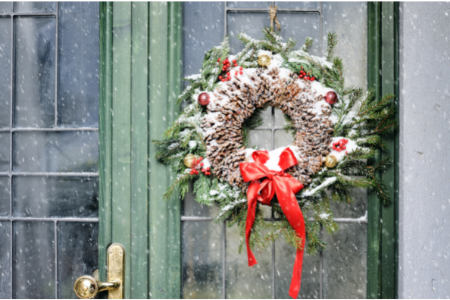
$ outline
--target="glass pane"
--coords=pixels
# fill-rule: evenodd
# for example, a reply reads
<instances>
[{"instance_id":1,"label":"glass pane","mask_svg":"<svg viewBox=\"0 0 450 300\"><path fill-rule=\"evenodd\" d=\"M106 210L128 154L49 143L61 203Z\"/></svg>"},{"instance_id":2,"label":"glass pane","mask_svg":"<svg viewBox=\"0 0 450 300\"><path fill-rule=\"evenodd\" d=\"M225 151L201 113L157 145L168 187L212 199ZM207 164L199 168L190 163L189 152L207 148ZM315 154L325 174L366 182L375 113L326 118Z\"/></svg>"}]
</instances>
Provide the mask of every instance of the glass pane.
<instances>
[{"instance_id":1,"label":"glass pane","mask_svg":"<svg viewBox=\"0 0 450 300\"><path fill-rule=\"evenodd\" d=\"M327 244L327 248L324 252L324 261L323 294L324 298L366 298L367 262L367 228L366 224L350 223L339 224L340 230L332 235L324 234L324 240Z\"/></svg>"},{"instance_id":2,"label":"glass pane","mask_svg":"<svg viewBox=\"0 0 450 300\"><path fill-rule=\"evenodd\" d=\"M237 226L234 226L226 230L227 237L226 248L226 298L272 298L272 274L271 251L271 246L264 250L252 249L258 263L251 268L248 265L246 248L245 245L241 253L237 253L241 238Z\"/></svg>"},{"instance_id":3,"label":"glass pane","mask_svg":"<svg viewBox=\"0 0 450 300\"><path fill-rule=\"evenodd\" d=\"M234 1L232 2L227 2L227 7L230 8L262 8L269 9L269 6L273 3L271 2L262 2L258 1L252 2L242 2Z\"/></svg>"},{"instance_id":4,"label":"glass pane","mask_svg":"<svg viewBox=\"0 0 450 300\"><path fill-rule=\"evenodd\" d=\"M13 294L14 298L55 298L55 257L54 222L40 222L18 221L13 223L14 237L14 253Z\"/></svg>"},{"instance_id":5,"label":"glass pane","mask_svg":"<svg viewBox=\"0 0 450 300\"><path fill-rule=\"evenodd\" d=\"M262 110L260 115L263 121L263 124L256 128L271 128L273 116L272 112L273 108L269 106L268 107Z\"/></svg>"},{"instance_id":6,"label":"glass pane","mask_svg":"<svg viewBox=\"0 0 450 300\"><path fill-rule=\"evenodd\" d=\"M82 275L91 275L98 267L98 223L58 222L58 298L77 298L73 290L73 285L76 279Z\"/></svg>"},{"instance_id":7,"label":"glass pane","mask_svg":"<svg viewBox=\"0 0 450 300\"><path fill-rule=\"evenodd\" d=\"M288 123L286 120L285 115L279 108L275 108L274 111L274 115L275 127L279 127L277 128L283 127Z\"/></svg>"},{"instance_id":8,"label":"glass pane","mask_svg":"<svg viewBox=\"0 0 450 300\"><path fill-rule=\"evenodd\" d=\"M182 298L222 298L222 273L222 259L223 255L222 248L223 233L222 231L223 225L214 223L211 221L201 221L197 222L189 221L183 221L182 226L183 245L182 248Z\"/></svg>"},{"instance_id":9,"label":"glass pane","mask_svg":"<svg viewBox=\"0 0 450 300\"><path fill-rule=\"evenodd\" d=\"M3 13L12 12L13 6L13 2L0 2L0 13Z\"/></svg>"},{"instance_id":10,"label":"glass pane","mask_svg":"<svg viewBox=\"0 0 450 300\"><path fill-rule=\"evenodd\" d=\"M10 168L10 133L0 133L0 172L8 172Z\"/></svg>"},{"instance_id":11,"label":"glass pane","mask_svg":"<svg viewBox=\"0 0 450 300\"><path fill-rule=\"evenodd\" d=\"M10 212L10 181L9 177L0 177L0 216L9 216Z\"/></svg>"},{"instance_id":12,"label":"glass pane","mask_svg":"<svg viewBox=\"0 0 450 300\"><path fill-rule=\"evenodd\" d=\"M277 5L278 9L319 9L320 7L319 2L299 1L294 1L292 2L276 2L276 7Z\"/></svg>"},{"instance_id":13,"label":"glass pane","mask_svg":"<svg viewBox=\"0 0 450 300\"><path fill-rule=\"evenodd\" d=\"M282 27L281 35L286 42L289 37L294 38L297 42L295 48L299 49L304 43L307 36L314 38L314 42L309 52L316 55L320 53L320 46L319 41L321 41L320 34L319 14L315 13L308 13L300 12L296 13L280 12L277 15ZM262 28L269 27L270 25L270 20L267 14L239 12L231 12L227 14L228 32L230 39L231 53L235 54L244 48L243 44L238 40L237 35L243 31L251 37L255 39L259 39L263 38Z\"/></svg>"},{"instance_id":14,"label":"glass pane","mask_svg":"<svg viewBox=\"0 0 450 300\"><path fill-rule=\"evenodd\" d=\"M289 299L289 290L292 278L293 266L295 262L296 251L295 248L287 244L283 238L276 241L275 254L275 298ZM311 256L305 253L302 270L301 289L300 288L299 298L315 299L320 298L320 255Z\"/></svg>"},{"instance_id":15,"label":"glass pane","mask_svg":"<svg viewBox=\"0 0 450 300\"><path fill-rule=\"evenodd\" d=\"M346 202L338 202L330 201L330 206L333 213L333 218L358 218L362 217L366 214L367 208L367 189L363 188L355 188L351 190L351 195L354 201L350 204Z\"/></svg>"},{"instance_id":16,"label":"glass pane","mask_svg":"<svg viewBox=\"0 0 450 300\"><path fill-rule=\"evenodd\" d=\"M58 55L59 59L58 100L58 125L64 127L98 127L98 114L99 80L98 74L99 62L99 3L75 2L61 2L59 9L59 42Z\"/></svg>"},{"instance_id":17,"label":"glass pane","mask_svg":"<svg viewBox=\"0 0 450 300\"><path fill-rule=\"evenodd\" d=\"M184 77L194 74L198 74L203 62L204 54L215 46L219 45L222 41L224 36L224 3L218 2L185 2L183 5L183 47L184 51L183 56Z\"/></svg>"},{"instance_id":18,"label":"glass pane","mask_svg":"<svg viewBox=\"0 0 450 300\"><path fill-rule=\"evenodd\" d=\"M14 11L17 12L54 12L55 10L55 2L15 2L14 5Z\"/></svg>"},{"instance_id":19,"label":"glass pane","mask_svg":"<svg viewBox=\"0 0 450 300\"><path fill-rule=\"evenodd\" d=\"M0 78L0 88L2 92L0 95L0 128L10 127L10 116L11 94L11 27L11 19L8 17L4 18L0 18L0 68L2 71ZM0 10L3 8L0 2Z\"/></svg>"},{"instance_id":20,"label":"glass pane","mask_svg":"<svg viewBox=\"0 0 450 300\"><path fill-rule=\"evenodd\" d=\"M335 49L335 55L341 57L345 66L344 70L345 82L347 86L354 85L366 89L367 83L367 6L366 2L328 2L323 4L324 26L324 42L326 46L326 34L333 31L338 34L338 43Z\"/></svg>"},{"instance_id":21,"label":"glass pane","mask_svg":"<svg viewBox=\"0 0 450 300\"><path fill-rule=\"evenodd\" d=\"M294 138L291 133L292 132L287 132L284 130L276 130L274 134L274 139L275 149L281 147L286 147L293 144Z\"/></svg>"},{"instance_id":22,"label":"glass pane","mask_svg":"<svg viewBox=\"0 0 450 300\"><path fill-rule=\"evenodd\" d=\"M13 177L13 213L15 217L98 217L98 177L22 177Z\"/></svg>"},{"instance_id":23,"label":"glass pane","mask_svg":"<svg viewBox=\"0 0 450 300\"><path fill-rule=\"evenodd\" d=\"M15 126L20 127L54 127L55 69L55 18L47 17L18 17L14 20L15 26L15 49L16 57L15 62L16 66L15 71L15 107L14 111L15 119Z\"/></svg>"},{"instance_id":24,"label":"glass pane","mask_svg":"<svg viewBox=\"0 0 450 300\"><path fill-rule=\"evenodd\" d=\"M251 130L249 134L249 148L259 149L272 150L272 132L269 130Z\"/></svg>"},{"instance_id":25,"label":"glass pane","mask_svg":"<svg viewBox=\"0 0 450 300\"><path fill-rule=\"evenodd\" d=\"M192 193L193 188L192 185L192 181L190 184L190 192L187 193L183 201L183 216L191 216L212 217L216 217L219 212L220 212L220 208L216 205L209 206L200 204L196 201L195 200L195 195L196 194Z\"/></svg>"},{"instance_id":26,"label":"glass pane","mask_svg":"<svg viewBox=\"0 0 450 300\"><path fill-rule=\"evenodd\" d=\"M4 299L11 298L11 255L10 251L11 245L11 223L8 221L2 222L0 224L0 298Z\"/></svg>"},{"instance_id":27,"label":"glass pane","mask_svg":"<svg viewBox=\"0 0 450 300\"><path fill-rule=\"evenodd\" d=\"M13 169L17 172L96 172L98 169L98 132L84 131L79 132L16 132L13 137L14 149L14 164Z\"/></svg>"}]
</instances>

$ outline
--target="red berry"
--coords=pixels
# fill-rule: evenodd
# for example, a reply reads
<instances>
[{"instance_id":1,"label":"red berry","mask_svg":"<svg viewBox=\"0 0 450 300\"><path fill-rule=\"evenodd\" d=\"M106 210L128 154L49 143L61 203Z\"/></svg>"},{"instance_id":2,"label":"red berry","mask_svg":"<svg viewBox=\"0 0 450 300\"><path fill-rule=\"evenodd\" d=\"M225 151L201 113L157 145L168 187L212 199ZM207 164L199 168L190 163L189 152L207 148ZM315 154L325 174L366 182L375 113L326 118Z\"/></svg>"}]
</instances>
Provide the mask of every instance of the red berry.
<instances>
[{"instance_id":1,"label":"red berry","mask_svg":"<svg viewBox=\"0 0 450 300\"><path fill-rule=\"evenodd\" d=\"M219 79L222 79L222 76L219 76Z\"/></svg>"},{"instance_id":2,"label":"red berry","mask_svg":"<svg viewBox=\"0 0 450 300\"><path fill-rule=\"evenodd\" d=\"M221 79L222 82L226 81L224 80L226 79Z\"/></svg>"},{"instance_id":3,"label":"red berry","mask_svg":"<svg viewBox=\"0 0 450 300\"><path fill-rule=\"evenodd\" d=\"M236 60L234 59L231 61L234 63L236 63Z\"/></svg>"},{"instance_id":4,"label":"red berry","mask_svg":"<svg viewBox=\"0 0 450 300\"><path fill-rule=\"evenodd\" d=\"M304 76L305 75L301 74L300 73L299 78L303 78Z\"/></svg>"},{"instance_id":5,"label":"red berry","mask_svg":"<svg viewBox=\"0 0 450 300\"><path fill-rule=\"evenodd\" d=\"M218 62L222 61L221 60L221 58L218 58Z\"/></svg>"},{"instance_id":6,"label":"red berry","mask_svg":"<svg viewBox=\"0 0 450 300\"><path fill-rule=\"evenodd\" d=\"M312 76L311 81L314 81L315 79L315 77L313 77Z\"/></svg>"},{"instance_id":7,"label":"red berry","mask_svg":"<svg viewBox=\"0 0 450 300\"><path fill-rule=\"evenodd\" d=\"M206 170L209 171L210 169L210 167L207 167Z\"/></svg>"},{"instance_id":8,"label":"red berry","mask_svg":"<svg viewBox=\"0 0 450 300\"><path fill-rule=\"evenodd\" d=\"M311 79L307 76L305 76L305 80L308 80Z\"/></svg>"},{"instance_id":9,"label":"red berry","mask_svg":"<svg viewBox=\"0 0 450 300\"><path fill-rule=\"evenodd\" d=\"M238 66L236 62L234 65L236 68Z\"/></svg>"},{"instance_id":10,"label":"red berry","mask_svg":"<svg viewBox=\"0 0 450 300\"><path fill-rule=\"evenodd\" d=\"M238 71L236 71L235 73L236 77L238 75Z\"/></svg>"},{"instance_id":11,"label":"red berry","mask_svg":"<svg viewBox=\"0 0 450 300\"><path fill-rule=\"evenodd\" d=\"M243 73L243 71L238 72L242 75Z\"/></svg>"},{"instance_id":12,"label":"red berry","mask_svg":"<svg viewBox=\"0 0 450 300\"><path fill-rule=\"evenodd\" d=\"M242 65L239 69L240 70L242 71L243 69Z\"/></svg>"},{"instance_id":13,"label":"red berry","mask_svg":"<svg viewBox=\"0 0 450 300\"><path fill-rule=\"evenodd\" d=\"M230 72L225 73L229 76L230 74Z\"/></svg>"},{"instance_id":14,"label":"red berry","mask_svg":"<svg viewBox=\"0 0 450 300\"><path fill-rule=\"evenodd\" d=\"M200 162L200 166L203 166L205 164L201 163Z\"/></svg>"}]
</instances>

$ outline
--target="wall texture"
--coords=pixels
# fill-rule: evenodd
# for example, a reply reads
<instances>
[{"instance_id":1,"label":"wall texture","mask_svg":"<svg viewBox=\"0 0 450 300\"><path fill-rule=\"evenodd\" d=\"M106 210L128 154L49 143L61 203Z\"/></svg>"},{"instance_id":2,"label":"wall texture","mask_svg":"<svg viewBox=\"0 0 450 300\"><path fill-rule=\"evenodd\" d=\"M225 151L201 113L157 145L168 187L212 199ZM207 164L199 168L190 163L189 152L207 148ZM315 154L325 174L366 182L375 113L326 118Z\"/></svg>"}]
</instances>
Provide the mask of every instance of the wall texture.
<instances>
[{"instance_id":1,"label":"wall texture","mask_svg":"<svg viewBox=\"0 0 450 300\"><path fill-rule=\"evenodd\" d=\"M400 187L399 238L399 298L450 298L450 114L450 3L408 3L400 4L400 120L401 124L400 135Z\"/></svg>"}]
</instances>

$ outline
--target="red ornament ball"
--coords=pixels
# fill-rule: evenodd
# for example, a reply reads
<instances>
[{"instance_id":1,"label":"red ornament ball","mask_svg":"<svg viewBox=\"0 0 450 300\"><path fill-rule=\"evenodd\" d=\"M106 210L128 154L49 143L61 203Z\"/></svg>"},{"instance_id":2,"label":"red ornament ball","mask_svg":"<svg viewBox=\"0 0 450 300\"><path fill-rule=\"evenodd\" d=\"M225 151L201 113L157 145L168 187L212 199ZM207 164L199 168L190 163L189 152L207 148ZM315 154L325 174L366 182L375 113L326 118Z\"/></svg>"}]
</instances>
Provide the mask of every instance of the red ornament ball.
<instances>
[{"instance_id":1,"label":"red ornament ball","mask_svg":"<svg viewBox=\"0 0 450 300\"><path fill-rule=\"evenodd\" d=\"M205 106L209 104L210 102L210 97L208 93L204 92L202 93L198 96L198 103L203 106Z\"/></svg>"},{"instance_id":2,"label":"red ornament ball","mask_svg":"<svg viewBox=\"0 0 450 300\"><path fill-rule=\"evenodd\" d=\"M325 101L331 105L335 104L336 103L338 99L336 93L331 91L329 93L328 91L326 95L325 96Z\"/></svg>"}]
</instances>

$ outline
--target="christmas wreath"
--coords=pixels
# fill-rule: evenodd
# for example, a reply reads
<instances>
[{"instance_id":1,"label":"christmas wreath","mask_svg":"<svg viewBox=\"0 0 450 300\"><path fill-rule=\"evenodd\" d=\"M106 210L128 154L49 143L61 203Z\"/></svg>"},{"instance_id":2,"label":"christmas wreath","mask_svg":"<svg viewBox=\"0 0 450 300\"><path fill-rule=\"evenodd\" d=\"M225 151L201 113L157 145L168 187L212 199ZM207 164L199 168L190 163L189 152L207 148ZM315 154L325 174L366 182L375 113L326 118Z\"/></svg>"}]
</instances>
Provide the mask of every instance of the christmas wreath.
<instances>
[{"instance_id":1,"label":"christmas wreath","mask_svg":"<svg viewBox=\"0 0 450 300\"><path fill-rule=\"evenodd\" d=\"M373 189L384 203L389 203L389 195L375 173L389 165L389 159L372 166L367 165L367 159L372 158L383 145L380 135L395 130L394 113L391 102L393 95L388 95L377 101L372 90L363 94L362 89L344 86L343 62L332 54L337 42L336 34L329 33L326 57L317 57L307 53L313 39L308 38L300 50L294 50L295 41L291 39L284 43L281 37L269 29L264 29L264 39L256 40L243 33L238 36L245 48L236 55L229 55L228 37L218 46L206 53L200 73L186 78L190 83L177 100L185 107L176 121L166 130L163 141L155 141L159 148L156 158L175 169L177 176L165 196L169 197L178 187L182 198L189 191L189 182L194 181L193 188L197 202L208 205L218 204L222 209L216 220L227 220L228 226L238 225L246 243L250 267L257 262L250 249L256 245L263 247L282 235L297 251L289 295L296 299L300 289L301 269L304 249L311 253L322 250L325 244L318 236L322 225L330 234L338 229L329 206L330 200L352 203L350 189L356 187ZM249 131L263 124L259 113L268 106L278 107L284 113L288 123L285 129L293 134L295 140L292 145L269 151L251 148L248 139ZM259 205L271 205L275 221L265 221ZM304 220L302 212L313 212L313 220ZM261 228L268 233L262 237Z\"/></svg>"}]
</instances>

